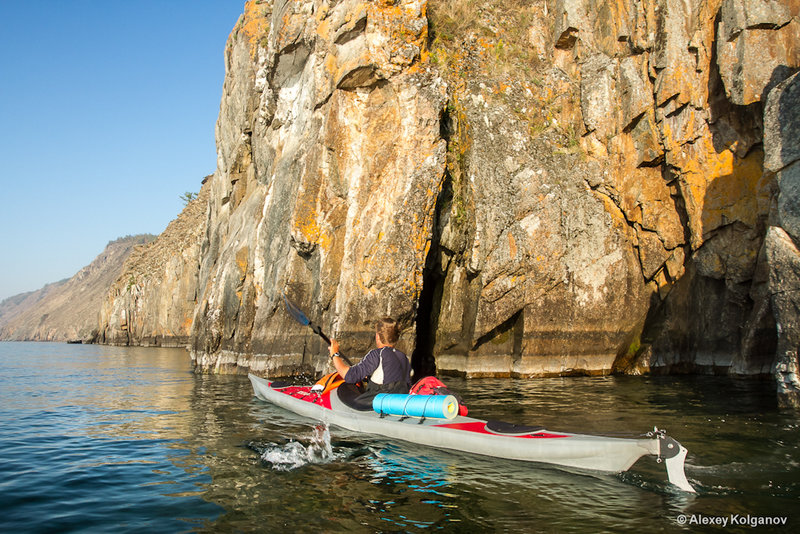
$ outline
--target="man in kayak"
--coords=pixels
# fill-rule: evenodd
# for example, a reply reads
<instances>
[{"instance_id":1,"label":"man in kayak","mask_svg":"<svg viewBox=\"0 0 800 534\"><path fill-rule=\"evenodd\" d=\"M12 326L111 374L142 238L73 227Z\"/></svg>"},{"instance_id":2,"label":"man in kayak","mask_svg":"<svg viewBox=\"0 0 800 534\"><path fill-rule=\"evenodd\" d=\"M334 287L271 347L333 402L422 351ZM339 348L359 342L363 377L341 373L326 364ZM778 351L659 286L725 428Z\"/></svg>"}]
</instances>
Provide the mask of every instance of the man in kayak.
<instances>
[{"instance_id":1,"label":"man in kayak","mask_svg":"<svg viewBox=\"0 0 800 534\"><path fill-rule=\"evenodd\" d=\"M368 388L367 392L372 395L379 393L408 393L411 385L411 367L407 355L393 347L399 338L399 329L397 321L386 316L376 323L375 343L377 348L372 350L358 363L352 367L348 366L340 356L338 342L333 338L329 347L331 361L339 374L344 378L345 382L355 384L369 377Z\"/></svg>"}]
</instances>

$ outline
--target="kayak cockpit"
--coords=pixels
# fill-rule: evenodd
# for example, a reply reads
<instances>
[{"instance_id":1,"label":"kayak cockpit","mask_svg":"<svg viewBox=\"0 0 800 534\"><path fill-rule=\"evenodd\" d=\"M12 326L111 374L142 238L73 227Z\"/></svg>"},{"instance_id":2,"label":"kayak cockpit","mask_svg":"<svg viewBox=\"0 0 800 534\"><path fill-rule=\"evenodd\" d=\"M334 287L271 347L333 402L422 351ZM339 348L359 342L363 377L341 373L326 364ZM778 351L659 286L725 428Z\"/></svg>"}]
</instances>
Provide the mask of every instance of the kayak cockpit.
<instances>
[{"instance_id":1,"label":"kayak cockpit","mask_svg":"<svg viewBox=\"0 0 800 534\"><path fill-rule=\"evenodd\" d=\"M502 421L488 420L486 423L486 429L493 433L505 435L520 435L531 434L542 430L546 427L540 426L533 426L510 423Z\"/></svg>"}]
</instances>

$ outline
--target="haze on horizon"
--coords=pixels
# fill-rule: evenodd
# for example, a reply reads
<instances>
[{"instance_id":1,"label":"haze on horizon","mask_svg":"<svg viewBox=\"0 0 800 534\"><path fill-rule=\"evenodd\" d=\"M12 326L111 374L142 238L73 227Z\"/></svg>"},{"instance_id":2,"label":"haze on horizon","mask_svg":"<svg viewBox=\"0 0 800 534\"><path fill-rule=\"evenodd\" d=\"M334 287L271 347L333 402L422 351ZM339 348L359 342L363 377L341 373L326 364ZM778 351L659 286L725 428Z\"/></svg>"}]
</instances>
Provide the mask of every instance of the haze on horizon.
<instances>
[{"instance_id":1,"label":"haze on horizon","mask_svg":"<svg viewBox=\"0 0 800 534\"><path fill-rule=\"evenodd\" d=\"M100 254L108 242L123 236L144 233L159 234L184 206L179 196L188 191L198 192L202 178L215 170L216 162L214 131L223 84L225 42L243 9L244 0L144 0L137 3L79 0L68 2L0 2L0 157L3 163L0 173L0 300L70 277Z\"/></svg>"}]
</instances>

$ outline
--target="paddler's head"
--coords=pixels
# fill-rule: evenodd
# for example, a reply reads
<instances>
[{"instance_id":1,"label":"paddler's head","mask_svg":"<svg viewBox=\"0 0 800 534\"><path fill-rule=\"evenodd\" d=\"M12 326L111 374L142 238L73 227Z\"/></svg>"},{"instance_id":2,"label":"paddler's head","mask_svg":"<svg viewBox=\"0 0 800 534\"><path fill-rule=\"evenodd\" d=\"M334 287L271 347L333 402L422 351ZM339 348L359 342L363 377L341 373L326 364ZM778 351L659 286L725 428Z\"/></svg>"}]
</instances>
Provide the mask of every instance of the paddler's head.
<instances>
[{"instance_id":1,"label":"paddler's head","mask_svg":"<svg viewBox=\"0 0 800 534\"><path fill-rule=\"evenodd\" d=\"M400 333L397 321L388 317L384 317L376 322L376 344L379 349L386 346L393 347L399 338Z\"/></svg>"}]
</instances>

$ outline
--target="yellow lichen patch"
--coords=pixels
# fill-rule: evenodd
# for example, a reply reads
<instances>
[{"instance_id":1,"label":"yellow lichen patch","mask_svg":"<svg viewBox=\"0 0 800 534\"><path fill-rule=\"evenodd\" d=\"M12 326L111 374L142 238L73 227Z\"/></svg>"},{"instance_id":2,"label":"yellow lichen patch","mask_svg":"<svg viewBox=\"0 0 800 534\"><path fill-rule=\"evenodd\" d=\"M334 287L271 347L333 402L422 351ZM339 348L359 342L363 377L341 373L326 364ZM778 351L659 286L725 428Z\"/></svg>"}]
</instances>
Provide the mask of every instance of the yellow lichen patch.
<instances>
[{"instance_id":1,"label":"yellow lichen patch","mask_svg":"<svg viewBox=\"0 0 800 534\"><path fill-rule=\"evenodd\" d=\"M718 227L733 221L740 221L751 227L756 226L758 217L759 197L768 195L768 191L764 191L762 180L763 174L763 153L757 149L743 159L733 157L723 169L716 169L725 173L719 174L708 184L703 201L703 214L702 218L704 235L708 232Z\"/></svg>"},{"instance_id":2,"label":"yellow lichen patch","mask_svg":"<svg viewBox=\"0 0 800 534\"><path fill-rule=\"evenodd\" d=\"M693 100L695 83L693 72L688 66L679 63L673 65L669 68L662 71L655 87L657 99L657 104L662 105L674 97L676 105L683 105Z\"/></svg>"},{"instance_id":3,"label":"yellow lichen patch","mask_svg":"<svg viewBox=\"0 0 800 534\"><path fill-rule=\"evenodd\" d=\"M368 4L369 14L371 20L380 22L381 26L391 30L391 36L393 39L400 38L421 38L425 32L426 28L422 27L419 31L410 30L407 24L411 19L417 19L416 15L413 11L405 10L400 5L396 5L392 2L382 2L372 2Z\"/></svg>"},{"instance_id":4,"label":"yellow lichen patch","mask_svg":"<svg viewBox=\"0 0 800 534\"><path fill-rule=\"evenodd\" d=\"M430 244L427 234L422 231L418 231L409 236L411 248L417 258L424 257L425 253L428 249ZM425 229L426 225L415 224L414 228Z\"/></svg>"},{"instance_id":5,"label":"yellow lichen patch","mask_svg":"<svg viewBox=\"0 0 800 534\"><path fill-rule=\"evenodd\" d=\"M512 258L516 257L517 253L517 247L513 235L510 231L508 234L509 247L509 251L511 258Z\"/></svg>"},{"instance_id":6,"label":"yellow lichen patch","mask_svg":"<svg viewBox=\"0 0 800 534\"><path fill-rule=\"evenodd\" d=\"M181 324L181 334L183 335L187 335L190 333L193 322L193 318L190 316L186 316Z\"/></svg>"},{"instance_id":7,"label":"yellow lichen patch","mask_svg":"<svg viewBox=\"0 0 800 534\"><path fill-rule=\"evenodd\" d=\"M382 28L389 38L389 50L392 55L400 53L407 44L414 44L420 52L425 48L427 39L427 25L414 24L419 18L413 10L404 9L401 5L396 5L392 2L380 1L368 3L368 19L374 24Z\"/></svg>"},{"instance_id":8,"label":"yellow lichen patch","mask_svg":"<svg viewBox=\"0 0 800 534\"><path fill-rule=\"evenodd\" d=\"M321 232L319 225L316 218L316 211L310 206L298 211L295 227L307 244L319 243Z\"/></svg>"},{"instance_id":9,"label":"yellow lichen patch","mask_svg":"<svg viewBox=\"0 0 800 534\"><path fill-rule=\"evenodd\" d=\"M248 266L249 247L245 246L237 251L235 257L236 264L242 276L246 274Z\"/></svg>"},{"instance_id":10,"label":"yellow lichen patch","mask_svg":"<svg viewBox=\"0 0 800 534\"><path fill-rule=\"evenodd\" d=\"M330 39L331 24L328 16L330 9L327 4L323 4L317 9L316 16L316 31L318 35L326 41Z\"/></svg>"},{"instance_id":11,"label":"yellow lichen patch","mask_svg":"<svg viewBox=\"0 0 800 534\"><path fill-rule=\"evenodd\" d=\"M326 71L331 77L335 76L338 70L338 65L336 55L330 54L324 59L324 66Z\"/></svg>"},{"instance_id":12,"label":"yellow lichen patch","mask_svg":"<svg viewBox=\"0 0 800 534\"><path fill-rule=\"evenodd\" d=\"M329 40L331 36L330 27L330 20L323 20L318 22L316 29L317 35L324 40Z\"/></svg>"},{"instance_id":13,"label":"yellow lichen patch","mask_svg":"<svg viewBox=\"0 0 800 534\"><path fill-rule=\"evenodd\" d=\"M238 30L240 35L247 39L250 49L251 57L255 57L259 42L267 35L270 25L268 15L264 7L259 4L256 0L250 0L245 3L243 19L241 26Z\"/></svg>"},{"instance_id":14,"label":"yellow lichen patch","mask_svg":"<svg viewBox=\"0 0 800 534\"><path fill-rule=\"evenodd\" d=\"M738 221L752 227L756 226L759 215L765 215L768 208L769 183L764 180L763 165L763 151L753 150L743 159L736 156L728 149L716 154L710 138L704 138L697 149L684 150L686 157L681 163L683 188L689 214L692 233L692 244L694 248L699 247L710 232L722 226Z\"/></svg>"},{"instance_id":15,"label":"yellow lichen patch","mask_svg":"<svg viewBox=\"0 0 800 534\"><path fill-rule=\"evenodd\" d=\"M318 240L318 244L321 249L325 252L330 251L333 244L333 241L329 235L325 232L319 231Z\"/></svg>"}]
</instances>

